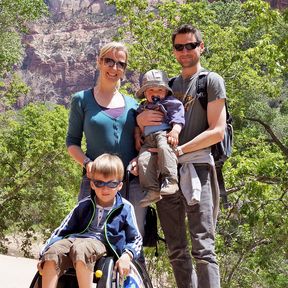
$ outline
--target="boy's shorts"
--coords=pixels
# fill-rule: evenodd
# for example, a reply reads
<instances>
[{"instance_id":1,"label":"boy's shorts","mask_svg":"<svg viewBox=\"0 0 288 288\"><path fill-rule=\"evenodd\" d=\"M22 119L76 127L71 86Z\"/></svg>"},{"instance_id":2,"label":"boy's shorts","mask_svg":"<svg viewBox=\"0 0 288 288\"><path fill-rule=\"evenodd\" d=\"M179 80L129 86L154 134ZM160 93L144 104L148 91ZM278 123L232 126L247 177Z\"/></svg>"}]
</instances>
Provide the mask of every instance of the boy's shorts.
<instances>
[{"instance_id":1,"label":"boy's shorts","mask_svg":"<svg viewBox=\"0 0 288 288\"><path fill-rule=\"evenodd\" d=\"M76 261L81 261L86 265L89 270L93 272L96 261L100 258L106 254L106 248L104 244L97 239L85 238L66 238L68 239L63 239L56 242L52 245L49 248L43 255L41 259L41 266L43 267L45 261L50 260L54 261L56 265L56 270L59 277L64 273L67 269L75 267Z\"/></svg>"}]
</instances>

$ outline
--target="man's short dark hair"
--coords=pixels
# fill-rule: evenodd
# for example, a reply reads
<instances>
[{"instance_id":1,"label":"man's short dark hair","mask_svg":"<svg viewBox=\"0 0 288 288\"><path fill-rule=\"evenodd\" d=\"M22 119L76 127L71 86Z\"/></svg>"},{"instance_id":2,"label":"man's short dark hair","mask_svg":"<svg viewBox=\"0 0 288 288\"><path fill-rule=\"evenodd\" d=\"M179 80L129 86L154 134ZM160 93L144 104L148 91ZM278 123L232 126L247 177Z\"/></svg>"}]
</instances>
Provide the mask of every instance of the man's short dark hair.
<instances>
[{"instance_id":1,"label":"man's short dark hair","mask_svg":"<svg viewBox=\"0 0 288 288\"><path fill-rule=\"evenodd\" d=\"M183 24L175 30L174 31L172 35L172 43L174 46L174 40L175 42L176 35L181 34L185 34L190 33L194 34L197 42L202 42L202 38L200 30L199 30L191 25L187 24Z\"/></svg>"}]
</instances>

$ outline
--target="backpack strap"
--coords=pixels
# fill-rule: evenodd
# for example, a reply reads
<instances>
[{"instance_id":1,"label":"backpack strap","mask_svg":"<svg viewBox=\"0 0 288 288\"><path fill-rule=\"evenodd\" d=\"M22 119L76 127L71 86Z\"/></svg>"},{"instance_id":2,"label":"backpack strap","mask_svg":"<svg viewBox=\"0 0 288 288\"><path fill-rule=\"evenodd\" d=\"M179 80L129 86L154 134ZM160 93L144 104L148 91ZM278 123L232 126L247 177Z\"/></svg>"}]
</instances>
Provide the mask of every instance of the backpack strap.
<instances>
[{"instance_id":1,"label":"backpack strap","mask_svg":"<svg viewBox=\"0 0 288 288\"><path fill-rule=\"evenodd\" d=\"M207 78L210 72L211 71L203 71L199 73L198 78L196 84L196 96L204 110L207 110L208 101L207 84ZM225 185L225 183L222 171L223 163L221 163L215 167L217 175L218 185L219 185L220 195L222 198L224 206L224 208L228 208L229 207L229 203L227 197L227 193ZM227 125L232 123L232 118L228 110L228 107L227 102L225 99L226 121Z\"/></svg>"},{"instance_id":2,"label":"backpack strap","mask_svg":"<svg viewBox=\"0 0 288 288\"><path fill-rule=\"evenodd\" d=\"M220 192L220 195L222 199L223 203L223 207L226 209L230 207L230 205L228 201L228 197L227 192L225 185L225 182L222 170L223 166L223 163L220 164L215 166L217 177L218 184Z\"/></svg>"},{"instance_id":3,"label":"backpack strap","mask_svg":"<svg viewBox=\"0 0 288 288\"><path fill-rule=\"evenodd\" d=\"M210 71L201 71L198 76L196 84L196 97L199 101L201 105L204 110L207 110L208 101L207 84L207 78Z\"/></svg>"},{"instance_id":4,"label":"backpack strap","mask_svg":"<svg viewBox=\"0 0 288 288\"><path fill-rule=\"evenodd\" d=\"M207 78L210 72L211 71L203 71L199 73L198 78L196 84L196 96L199 101L201 105L204 110L207 110L208 101L207 84ZM229 112L227 102L225 99L226 117L226 122L227 124L231 124L232 122L232 118ZM173 82L175 80L174 78Z\"/></svg>"},{"instance_id":5,"label":"backpack strap","mask_svg":"<svg viewBox=\"0 0 288 288\"><path fill-rule=\"evenodd\" d=\"M171 78L170 78L168 82L168 85L171 89L172 87L174 82L177 77L176 76Z\"/></svg>"}]
</instances>

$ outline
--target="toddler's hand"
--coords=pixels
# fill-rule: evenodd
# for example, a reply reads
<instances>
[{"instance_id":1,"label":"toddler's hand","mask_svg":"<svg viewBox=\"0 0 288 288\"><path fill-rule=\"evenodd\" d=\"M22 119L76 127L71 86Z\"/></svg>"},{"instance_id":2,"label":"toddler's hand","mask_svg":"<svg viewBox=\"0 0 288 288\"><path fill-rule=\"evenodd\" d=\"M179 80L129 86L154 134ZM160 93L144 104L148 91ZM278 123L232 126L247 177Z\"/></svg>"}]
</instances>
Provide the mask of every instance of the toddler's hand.
<instances>
[{"instance_id":1,"label":"toddler's hand","mask_svg":"<svg viewBox=\"0 0 288 288\"><path fill-rule=\"evenodd\" d=\"M127 168L127 170L129 166L129 170L134 176L138 176L139 175L138 166L137 157L135 158L131 161L130 162Z\"/></svg>"},{"instance_id":2,"label":"toddler's hand","mask_svg":"<svg viewBox=\"0 0 288 288\"><path fill-rule=\"evenodd\" d=\"M171 131L167 133L167 141L170 145L171 143L171 146L176 147L178 144L179 136L179 132L175 130L172 129Z\"/></svg>"}]
</instances>

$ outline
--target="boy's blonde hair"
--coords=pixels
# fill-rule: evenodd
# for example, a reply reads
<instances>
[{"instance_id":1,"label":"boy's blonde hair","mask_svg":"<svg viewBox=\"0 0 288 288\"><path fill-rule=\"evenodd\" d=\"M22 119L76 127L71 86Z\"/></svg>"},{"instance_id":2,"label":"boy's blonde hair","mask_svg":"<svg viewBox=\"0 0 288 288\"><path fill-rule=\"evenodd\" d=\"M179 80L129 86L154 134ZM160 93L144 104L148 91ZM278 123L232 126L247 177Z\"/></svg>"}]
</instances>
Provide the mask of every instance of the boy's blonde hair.
<instances>
[{"instance_id":1,"label":"boy's blonde hair","mask_svg":"<svg viewBox=\"0 0 288 288\"><path fill-rule=\"evenodd\" d=\"M92 163L91 172L93 179L95 174L100 174L104 176L105 177L113 177L117 180L122 181L124 176L124 168L122 160L116 155L105 153L96 158Z\"/></svg>"}]
</instances>

